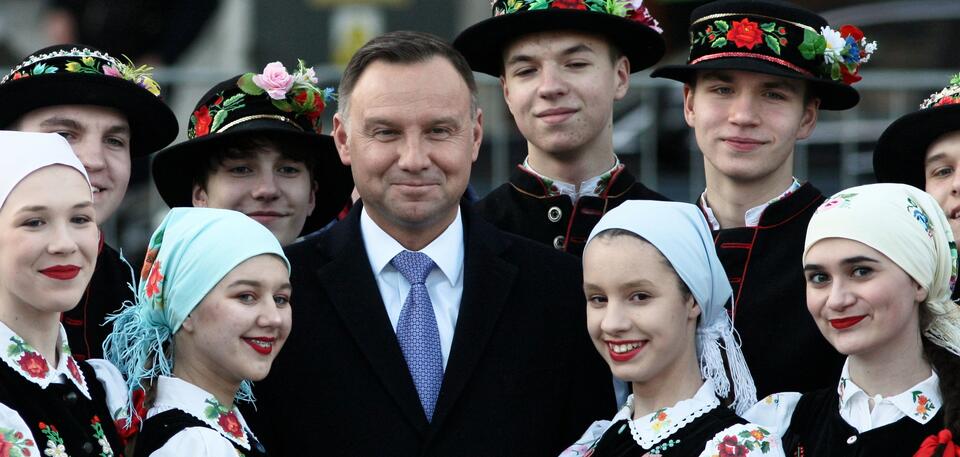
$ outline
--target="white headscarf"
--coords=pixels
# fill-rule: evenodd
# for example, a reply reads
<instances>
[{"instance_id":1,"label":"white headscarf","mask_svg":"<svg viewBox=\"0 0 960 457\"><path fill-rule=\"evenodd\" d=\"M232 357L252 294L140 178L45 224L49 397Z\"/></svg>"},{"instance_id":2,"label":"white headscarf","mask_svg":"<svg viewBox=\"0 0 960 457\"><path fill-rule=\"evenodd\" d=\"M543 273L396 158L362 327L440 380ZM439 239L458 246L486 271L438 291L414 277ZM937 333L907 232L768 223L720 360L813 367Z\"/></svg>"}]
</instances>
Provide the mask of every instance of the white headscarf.
<instances>
[{"instance_id":1,"label":"white headscarf","mask_svg":"<svg viewBox=\"0 0 960 457\"><path fill-rule=\"evenodd\" d=\"M804 248L804 261L809 250L816 242L828 238L850 239L864 244L882 253L895 263L928 292L925 304L933 317L922 333L930 341L960 356L960 308L950 299L957 277L957 251L952 230L940 206L932 196L914 187L903 184L885 183L853 187L837 193L819 207L809 223Z\"/></svg>"},{"instance_id":2,"label":"white headscarf","mask_svg":"<svg viewBox=\"0 0 960 457\"><path fill-rule=\"evenodd\" d=\"M9 195L18 183L35 171L48 166L58 164L68 166L75 169L81 173L89 186L89 178L83 166L65 139L58 134L50 133L35 133L12 131L0 131L0 209Z\"/></svg>"},{"instance_id":3,"label":"white headscarf","mask_svg":"<svg viewBox=\"0 0 960 457\"><path fill-rule=\"evenodd\" d=\"M725 306L728 301L732 302L732 290L722 265L717 256L712 236L702 212L695 206L687 203L636 200L626 202L604 215L589 236L588 243L604 230L617 229L626 230L643 238L659 250L691 292L702 311L697 328L697 347L701 370L704 377L713 381L717 395L725 399L729 393L731 384L724 367L721 349L725 351L731 374L735 396L732 407L740 414L756 402L756 388L734 334L733 325Z\"/></svg>"}]
</instances>

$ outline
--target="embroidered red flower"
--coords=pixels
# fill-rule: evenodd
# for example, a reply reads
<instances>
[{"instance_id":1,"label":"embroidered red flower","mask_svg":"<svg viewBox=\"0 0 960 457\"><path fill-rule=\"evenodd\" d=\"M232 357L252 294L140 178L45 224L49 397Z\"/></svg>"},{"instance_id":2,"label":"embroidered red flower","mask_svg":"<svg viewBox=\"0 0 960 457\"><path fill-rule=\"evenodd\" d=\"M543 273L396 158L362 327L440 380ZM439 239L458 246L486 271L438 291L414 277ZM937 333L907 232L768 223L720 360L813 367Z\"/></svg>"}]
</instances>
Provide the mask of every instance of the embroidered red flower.
<instances>
[{"instance_id":1,"label":"embroidered red flower","mask_svg":"<svg viewBox=\"0 0 960 457\"><path fill-rule=\"evenodd\" d=\"M588 8L582 0L554 0L551 4L551 8L562 9L568 9L585 10Z\"/></svg>"},{"instance_id":2,"label":"embroidered red flower","mask_svg":"<svg viewBox=\"0 0 960 457\"><path fill-rule=\"evenodd\" d=\"M26 372L33 378L45 378L49 369L46 360L39 354L35 352L25 352L18 361L18 362L22 370Z\"/></svg>"},{"instance_id":3,"label":"embroidered red flower","mask_svg":"<svg viewBox=\"0 0 960 457\"><path fill-rule=\"evenodd\" d=\"M960 97L951 97L947 96L938 101L934 106L944 106L954 104L960 104Z\"/></svg>"},{"instance_id":4,"label":"embroidered red flower","mask_svg":"<svg viewBox=\"0 0 960 457\"><path fill-rule=\"evenodd\" d=\"M208 134L212 120L208 106L203 106L194 112L193 115L195 119L194 128L194 137L200 137Z\"/></svg>"},{"instance_id":5,"label":"embroidered red flower","mask_svg":"<svg viewBox=\"0 0 960 457\"><path fill-rule=\"evenodd\" d=\"M24 72L17 72L13 74L12 80L22 79L20 78L25 78L29 77L29 74Z\"/></svg>"},{"instance_id":6,"label":"embroidered red flower","mask_svg":"<svg viewBox=\"0 0 960 457\"><path fill-rule=\"evenodd\" d=\"M748 451L746 447L740 444L736 436L726 436L718 446L719 457L745 457Z\"/></svg>"},{"instance_id":7,"label":"embroidered red flower","mask_svg":"<svg viewBox=\"0 0 960 457\"><path fill-rule=\"evenodd\" d=\"M218 423L223 430L238 438L243 437L243 430L234 412L228 412L230 413L220 414L218 418Z\"/></svg>"},{"instance_id":8,"label":"embroidered red flower","mask_svg":"<svg viewBox=\"0 0 960 457\"><path fill-rule=\"evenodd\" d=\"M160 292L160 284L164 278L160 271L161 266L158 260L154 265L150 272L148 281L145 290L147 298L151 298Z\"/></svg>"},{"instance_id":9,"label":"embroidered red flower","mask_svg":"<svg viewBox=\"0 0 960 457\"><path fill-rule=\"evenodd\" d=\"M0 434L0 457L10 457L10 453L13 446L13 443L5 440L3 434Z\"/></svg>"},{"instance_id":10,"label":"embroidered red flower","mask_svg":"<svg viewBox=\"0 0 960 457\"><path fill-rule=\"evenodd\" d=\"M80 371L73 357L71 356L67 358L67 366L72 376L77 382L82 384L82 380Z\"/></svg>"},{"instance_id":11,"label":"embroidered red flower","mask_svg":"<svg viewBox=\"0 0 960 457\"><path fill-rule=\"evenodd\" d=\"M141 270L140 276L141 280L145 280L149 272L158 255L159 249L154 248L148 250L145 257L143 266Z\"/></svg>"},{"instance_id":12,"label":"embroidered red flower","mask_svg":"<svg viewBox=\"0 0 960 457\"><path fill-rule=\"evenodd\" d=\"M748 20L745 18L738 22L732 22L729 30L726 36L727 39L735 43L737 47L751 49L755 46L763 42L763 32L757 23Z\"/></svg>"}]
</instances>

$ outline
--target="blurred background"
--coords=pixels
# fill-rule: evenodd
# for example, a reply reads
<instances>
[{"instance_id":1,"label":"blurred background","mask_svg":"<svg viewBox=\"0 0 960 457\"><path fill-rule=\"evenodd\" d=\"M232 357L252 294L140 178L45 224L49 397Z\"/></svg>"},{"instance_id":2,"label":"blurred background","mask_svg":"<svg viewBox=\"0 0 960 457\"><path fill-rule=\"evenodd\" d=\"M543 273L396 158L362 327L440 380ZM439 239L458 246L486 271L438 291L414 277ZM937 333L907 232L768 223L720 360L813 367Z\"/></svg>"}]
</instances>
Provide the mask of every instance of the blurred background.
<instances>
[{"instance_id":1,"label":"blurred background","mask_svg":"<svg viewBox=\"0 0 960 457\"><path fill-rule=\"evenodd\" d=\"M490 16L490 0L0 0L0 69L4 73L30 53L52 43L75 42L96 46L115 56L128 55L135 63L153 65L166 99L180 120L182 141L186 120L200 96L217 82L247 71L260 71L266 63L279 60L291 69L299 57L315 67L323 85L336 87L342 68L355 50L371 38L386 31L406 29L426 31L451 40L464 28ZM960 59L954 45L960 41L960 0L800 0L795 2L822 14L834 28L847 23L860 26L869 40L877 40L879 50L862 69L863 80L855 85L863 97L856 109L840 112L823 111L813 136L800 144L795 155L797 177L811 181L826 194L857 184L872 182L872 150L876 139L892 120L915 109L931 93L947 85L950 76L960 71ZM681 84L649 77L647 71L634 74L629 95L616 106L614 144L620 158L642 182L677 201L693 201L704 188L702 157L682 116ZM506 180L515 165L524 159L526 145L509 116L496 79L477 74L486 124L484 145L472 174L472 185L480 196ZM133 163L133 178L122 207L105 230L112 245L120 247L135 266L139 263L147 238L167 209L150 183L148 158ZM662 64L685 62L688 49L687 27L690 12L705 1L677 0L648 0L644 2L663 27L668 50ZM327 110L327 132L333 110Z\"/></svg>"}]
</instances>

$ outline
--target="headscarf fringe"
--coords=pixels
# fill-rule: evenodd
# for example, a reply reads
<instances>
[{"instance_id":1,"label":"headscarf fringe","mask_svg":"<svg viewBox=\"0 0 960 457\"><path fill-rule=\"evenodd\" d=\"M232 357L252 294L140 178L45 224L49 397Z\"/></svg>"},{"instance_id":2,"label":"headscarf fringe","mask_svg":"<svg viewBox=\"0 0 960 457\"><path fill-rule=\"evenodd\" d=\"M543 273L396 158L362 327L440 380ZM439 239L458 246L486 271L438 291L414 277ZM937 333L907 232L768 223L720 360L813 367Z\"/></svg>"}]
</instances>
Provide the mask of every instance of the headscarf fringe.
<instances>
[{"instance_id":1,"label":"headscarf fringe","mask_svg":"<svg viewBox=\"0 0 960 457\"><path fill-rule=\"evenodd\" d=\"M960 306L950 300L940 302L928 302L926 305L933 316L930 323L923 333L929 341L942 347L960 358Z\"/></svg>"}]
</instances>

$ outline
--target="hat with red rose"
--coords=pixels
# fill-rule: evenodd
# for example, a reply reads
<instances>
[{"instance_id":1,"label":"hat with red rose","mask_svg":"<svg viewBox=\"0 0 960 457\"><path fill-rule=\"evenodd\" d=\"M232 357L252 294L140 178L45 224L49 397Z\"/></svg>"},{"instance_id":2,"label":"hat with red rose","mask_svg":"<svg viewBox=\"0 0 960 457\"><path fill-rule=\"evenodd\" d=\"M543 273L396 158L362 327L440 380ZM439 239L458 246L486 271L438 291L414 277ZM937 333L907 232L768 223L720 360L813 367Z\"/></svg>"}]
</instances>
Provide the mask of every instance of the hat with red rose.
<instances>
[{"instance_id":1,"label":"hat with red rose","mask_svg":"<svg viewBox=\"0 0 960 457\"><path fill-rule=\"evenodd\" d=\"M493 0L492 5L493 17L480 22L464 30L454 41L453 46L464 55L473 70L495 76L501 76L503 68L503 51L519 37L533 33L561 30L579 31L606 37L629 60L632 73L655 65L664 54L665 46L658 23L643 4L643 0Z\"/></svg>"},{"instance_id":2,"label":"hat with red rose","mask_svg":"<svg viewBox=\"0 0 960 457\"><path fill-rule=\"evenodd\" d=\"M35 109L61 105L94 105L116 109L126 117L131 129L131 156L147 155L164 147L176 138L178 124L175 115L160 97L160 87L151 77L151 67L134 65L128 58L125 62L95 48L77 44L61 44L41 49L28 56L0 80L0 128L9 128L22 117Z\"/></svg>"},{"instance_id":3,"label":"hat with red rose","mask_svg":"<svg viewBox=\"0 0 960 457\"><path fill-rule=\"evenodd\" d=\"M314 70L300 61L297 69L291 73L279 62L269 63L259 75L251 72L220 82L203 95L190 116L186 131L188 139L158 152L152 161L152 172L156 186L162 198L171 207L192 207L192 191L194 182L200 171L209 165L210 156L222 147L244 137L263 137L294 145L302 150L313 154L316 159L312 175L317 182L315 210L307 219L301 235L318 229L337 216L349 201L353 186L350 169L341 163L332 136L322 134L322 112L335 97L333 88L320 89Z\"/></svg>"},{"instance_id":4,"label":"hat with red rose","mask_svg":"<svg viewBox=\"0 0 960 457\"><path fill-rule=\"evenodd\" d=\"M943 135L960 130L960 73L952 77L948 86L941 90L930 95L920 106L919 110L905 115L893 122L881 135L875 148L873 157L874 171L878 182L891 182L908 184L921 189L925 188L924 163L929 147Z\"/></svg>"},{"instance_id":5,"label":"hat with red rose","mask_svg":"<svg viewBox=\"0 0 960 457\"><path fill-rule=\"evenodd\" d=\"M849 109L859 102L859 93L850 85L862 79L858 74L860 66L868 61L878 45L868 41L856 26L844 25L838 31L831 28L824 18L813 12L791 3L771 0L754 1L746 0L718 0L696 8L691 14L689 59L685 65L668 65L656 69L650 76L671 79L687 83L694 82L698 71L713 70L734 70L756 72L806 81L820 101L820 108L831 110Z\"/></svg>"}]
</instances>

